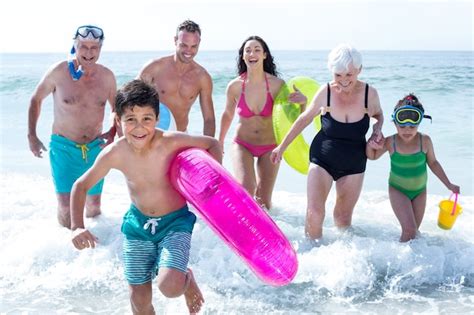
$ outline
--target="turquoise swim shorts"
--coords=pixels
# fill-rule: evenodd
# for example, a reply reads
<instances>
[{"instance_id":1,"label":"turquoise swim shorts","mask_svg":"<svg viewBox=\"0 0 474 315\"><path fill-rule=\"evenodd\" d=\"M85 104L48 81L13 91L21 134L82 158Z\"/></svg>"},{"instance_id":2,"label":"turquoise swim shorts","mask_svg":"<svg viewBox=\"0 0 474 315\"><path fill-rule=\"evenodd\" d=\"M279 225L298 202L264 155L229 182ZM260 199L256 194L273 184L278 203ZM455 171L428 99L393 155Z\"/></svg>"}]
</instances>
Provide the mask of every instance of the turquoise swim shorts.
<instances>
[{"instance_id":1,"label":"turquoise swim shorts","mask_svg":"<svg viewBox=\"0 0 474 315\"><path fill-rule=\"evenodd\" d=\"M123 249L124 271L126 279L130 285L140 285L149 282L157 276L160 267L173 268L186 273L188 265L192 231L197 217L189 210L187 205L176 211L160 217L151 217L143 215L137 207L132 204L129 210L124 217L121 229L124 236Z\"/></svg>"},{"instance_id":2,"label":"turquoise swim shorts","mask_svg":"<svg viewBox=\"0 0 474 315\"><path fill-rule=\"evenodd\" d=\"M70 193L74 182L92 166L101 149L100 145L104 143L104 140L98 138L87 144L79 144L59 135L53 134L51 136L49 153L52 175L56 193ZM101 194L104 180L102 179L88 191L87 195L94 195Z\"/></svg>"}]
</instances>

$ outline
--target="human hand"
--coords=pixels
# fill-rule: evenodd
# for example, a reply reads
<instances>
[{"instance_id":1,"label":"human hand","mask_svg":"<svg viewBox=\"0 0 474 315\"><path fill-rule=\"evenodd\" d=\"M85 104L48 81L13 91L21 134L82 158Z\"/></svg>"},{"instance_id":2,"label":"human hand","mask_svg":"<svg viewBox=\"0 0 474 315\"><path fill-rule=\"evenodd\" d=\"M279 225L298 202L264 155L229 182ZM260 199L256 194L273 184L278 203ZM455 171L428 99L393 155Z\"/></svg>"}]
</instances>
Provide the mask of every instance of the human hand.
<instances>
[{"instance_id":1,"label":"human hand","mask_svg":"<svg viewBox=\"0 0 474 315\"><path fill-rule=\"evenodd\" d=\"M116 128L113 126L106 132L100 135L99 138L105 140L105 143L101 145L101 148L103 148L110 144L114 141L114 139L116 132Z\"/></svg>"},{"instance_id":2,"label":"human hand","mask_svg":"<svg viewBox=\"0 0 474 315\"><path fill-rule=\"evenodd\" d=\"M39 158L42 158L42 153L47 150L46 148L37 136L32 136L28 135L28 137L29 145L30 149L34 155L35 156Z\"/></svg>"},{"instance_id":3,"label":"human hand","mask_svg":"<svg viewBox=\"0 0 474 315\"><path fill-rule=\"evenodd\" d=\"M379 128L374 125L372 134L371 135L369 138L368 142L372 141L373 142L379 144L383 144L384 140L384 137L382 132L380 128Z\"/></svg>"},{"instance_id":4,"label":"human hand","mask_svg":"<svg viewBox=\"0 0 474 315\"><path fill-rule=\"evenodd\" d=\"M373 131L372 135L375 136L375 141L378 142L382 141L384 138L381 128L373 126L375 127L373 127Z\"/></svg>"},{"instance_id":5,"label":"human hand","mask_svg":"<svg viewBox=\"0 0 474 315\"><path fill-rule=\"evenodd\" d=\"M460 194L460 186L450 183L448 187L448 189L452 191L452 192L456 194Z\"/></svg>"},{"instance_id":6,"label":"human hand","mask_svg":"<svg viewBox=\"0 0 474 315\"><path fill-rule=\"evenodd\" d=\"M98 238L95 236L89 231L83 228L78 228L72 232L72 242L75 247L80 250L91 247L91 248L95 248L95 244L98 242Z\"/></svg>"},{"instance_id":7,"label":"human hand","mask_svg":"<svg viewBox=\"0 0 474 315\"><path fill-rule=\"evenodd\" d=\"M385 144L385 139L382 135L382 138L379 140L377 140L377 136L373 134L368 140L367 142L368 144L372 149L379 150L383 148Z\"/></svg>"},{"instance_id":8,"label":"human hand","mask_svg":"<svg viewBox=\"0 0 474 315\"><path fill-rule=\"evenodd\" d=\"M272 162L272 163L276 164L280 163L282 159L282 155L284 151L285 150L282 150L280 146L278 146L271 152L270 159Z\"/></svg>"},{"instance_id":9,"label":"human hand","mask_svg":"<svg viewBox=\"0 0 474 315\"><path fill-rule=\"evenodd\" d=\"M292 103L299 104L303 106L307 104L307 97L303 94L301 92L296 86L297 85L293 85L293 89L296 91L290 94L289 93L288 100Z\"/></svg>"}]
</instances>

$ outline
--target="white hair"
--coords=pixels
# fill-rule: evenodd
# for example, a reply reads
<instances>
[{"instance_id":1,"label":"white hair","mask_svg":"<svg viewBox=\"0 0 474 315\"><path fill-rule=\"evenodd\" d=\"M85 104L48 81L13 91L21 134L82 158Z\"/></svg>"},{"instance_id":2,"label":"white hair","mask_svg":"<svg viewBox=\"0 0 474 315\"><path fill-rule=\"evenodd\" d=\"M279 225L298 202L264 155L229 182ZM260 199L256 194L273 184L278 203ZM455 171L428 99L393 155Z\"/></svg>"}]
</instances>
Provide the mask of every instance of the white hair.
<instances>
[{"instance_id":1,"label":"white hair","mask_svg":"<svg viewBox=\"0 0 474 315\"><path fill-rule=\"evenodd\" d=\"M76 36L78 37L74 39L74 46L77 51L79 41L83 42L87 41L90 42L92 42L90 41L99 43L100 47L101 45L102 47L103 39L95 38L92 36L90 32L86 38L80 36Z\"/></svg>"},{"instance_id":2,"label":"white hair","mask_svg":"<svg viewBox=\"0 0 474 315\"><path fill-rule=\"evenodd\" d=\"M339 73L348 71L351 63L355 69L360 69L362 65L362 57L359 51L353 47L348 44L340 44L331 51L328 56L328 69L333 73Z\"/></svg>"}]
</instances>

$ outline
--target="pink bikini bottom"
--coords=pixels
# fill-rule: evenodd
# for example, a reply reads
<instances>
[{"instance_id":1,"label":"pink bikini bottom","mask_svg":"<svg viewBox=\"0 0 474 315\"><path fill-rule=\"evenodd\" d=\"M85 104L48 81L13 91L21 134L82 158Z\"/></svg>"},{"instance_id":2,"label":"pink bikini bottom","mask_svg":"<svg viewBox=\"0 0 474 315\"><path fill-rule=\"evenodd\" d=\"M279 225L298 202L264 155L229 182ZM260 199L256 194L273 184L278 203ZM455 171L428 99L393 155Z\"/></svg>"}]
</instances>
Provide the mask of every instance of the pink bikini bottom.
<instances>
[{"instance_id":1,"label":"pink bikini bottom","mask_svg":"<svg viewBox=\"0 0 474 315\"><path fill-rule=\"evenodd\" d=\"M255 157L259 157L263 155L268 152L272 151L273 149L277 147L277 145L276 144L264 145L254 145L244 141L236 137L233 142L242 146L246 149Z\"/></svg>"}]
</instances>

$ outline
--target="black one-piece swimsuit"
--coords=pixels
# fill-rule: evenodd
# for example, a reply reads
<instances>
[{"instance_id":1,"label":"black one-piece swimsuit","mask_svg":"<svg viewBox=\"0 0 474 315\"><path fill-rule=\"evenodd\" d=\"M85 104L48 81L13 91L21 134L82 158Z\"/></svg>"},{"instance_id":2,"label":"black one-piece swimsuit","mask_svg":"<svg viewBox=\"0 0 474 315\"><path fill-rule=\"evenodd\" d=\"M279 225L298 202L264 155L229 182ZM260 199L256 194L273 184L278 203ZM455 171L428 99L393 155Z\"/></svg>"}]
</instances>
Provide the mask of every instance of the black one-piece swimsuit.
<instances>
[{"instance_id":1,"label":"black one-piece swimsuit","mask_svg":"<svg viewBox=\"0 0 474 315\"><path fill-rule=\"evenodd\" d=\"M366 172L365 171L367 159L365 151L366 147L366 141L365 136L369 128L370 117L366 113L362 119L356 122L350 123L342 123L332 118L329 111L321 117L322 127L313 140L310 149L310 162L318 165L325 169L333 178L335 181L344 176ZM368 91L369 87L367 83L365 91L365 108L368 109ZM330 87L328 82L327 107L330 107Z\"/></svg>"}]
</instances>

